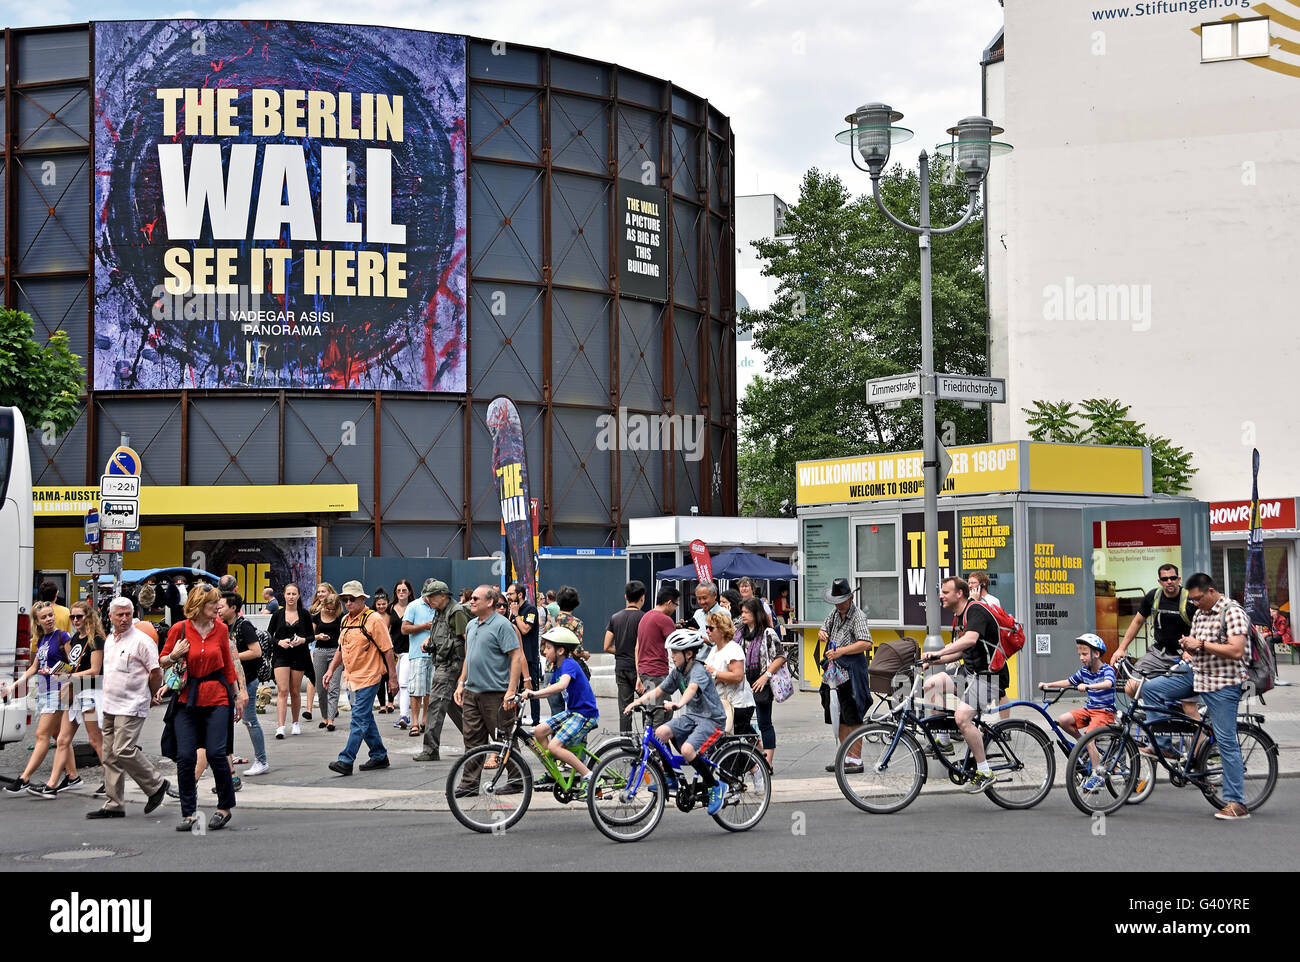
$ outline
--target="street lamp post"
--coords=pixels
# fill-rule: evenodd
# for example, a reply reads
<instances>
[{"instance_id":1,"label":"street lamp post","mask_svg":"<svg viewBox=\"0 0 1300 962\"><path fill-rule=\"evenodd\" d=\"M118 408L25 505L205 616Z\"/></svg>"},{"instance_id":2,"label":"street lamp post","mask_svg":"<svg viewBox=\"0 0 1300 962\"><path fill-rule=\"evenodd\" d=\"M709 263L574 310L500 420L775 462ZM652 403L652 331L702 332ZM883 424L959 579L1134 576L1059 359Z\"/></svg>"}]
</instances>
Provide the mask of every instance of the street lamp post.
<instances>
[{"instance_id":1,"label":"street lamp post","mask_svg":"<svg viewBox=\"0 0 1300 962\"><path fill-rule=\"evenodd\" d=\"M871 176L873 200L884 215L898 227L918 236L921 270L921 300L924 505L924 588L926 632L924 652L943 647L937 593L939 581L938 556L938 453L935 410L936 392L934 363L931 276L931 237L954 233L969 222L977 206L980 188L987 174L993 154L1010 152L1010 146L991 139L1004 131L982 116L967 117L947 131L954 139L936 150L948 153L965 179L970 198L961 219L951 226L936 228L930 222L929 155L923 150L919 157L919 225L909 225L890 211L881 199L879 181L893 145L910 139L912 131L893 125L904 116L883 103L868 103L846 118L851 127L837 136L838 141L849 144L854 165ZM854 147L867 166L858 163Z\"/></svg>"}]
</instances>

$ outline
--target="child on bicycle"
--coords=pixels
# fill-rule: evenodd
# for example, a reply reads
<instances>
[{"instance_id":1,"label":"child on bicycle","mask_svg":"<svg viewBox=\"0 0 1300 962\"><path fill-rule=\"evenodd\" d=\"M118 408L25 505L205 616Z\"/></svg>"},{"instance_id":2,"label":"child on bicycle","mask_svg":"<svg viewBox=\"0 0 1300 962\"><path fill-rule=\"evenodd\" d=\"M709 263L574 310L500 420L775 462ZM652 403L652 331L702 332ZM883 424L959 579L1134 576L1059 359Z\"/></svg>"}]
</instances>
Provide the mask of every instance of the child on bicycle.
<instances>
[{"instance_id":1,"label":"child on bicycle","mask_svg":"<svg viewBox=\"0 0 1300 962\"><path fill-rule=\"evenodd\" d=\"M563 693L565 710L548 718L535 728L534 737L539 748L545 748L560 762L569 766L583 776L583 788L591 770L569 749L584 739L598 724L598 711L595 697L586 675L572 656L581 644L575 633L568 628L556 626L542 636L541 653L554 672L552 683L535 692L525 687L519 693L524 699L541 698Z\"/></svg>"},{"instance_id":2,"label":"child on bicycle","mask_svg":"<svg viewBox=\"0 0 1300 962\"><path fill-rule=\"evenodd\" d=\"M660 742L668 743L670 738L679 746L683 760L696 769L709 793L707 812L712 816L721 809L725 798L726 787L715 780L712 767L702 756L721 736L726 722L725 712L712 680L699 656L707 643L704 634L694 629L677 629L665 639L665 648L672 658L673 668L661 684L630 703L625 710L625 714L643 704L656 700L668 692L676 692L677 696L663 703L666 710L682 712L656 730L655 735Z\"/></svg>"},{"instance_id":3,"label":"child on bicycle","mask_svg":"<svg viewBox=\"0 0 1300 962\"><path fill-rule=\"evenodd\" d=\"M1106 649L1105 643L1097 634L1085 633L1075 640L1082 668L1068 678L1052 682L1040 683L1040 689L1074 687L1088 695L1084 708L1066 712L1056 720L1066 733L1075 738L1095 728L1113 724L1115 720L1115 673L1113 667L1103 661ZM1081 787L1086 792L1095 792L1104 786L1104 779L1094 771L1099 763L1099 756L1094 742L1089 742L1088 749L1094 772Z\"/></svg>"}]
</instances>

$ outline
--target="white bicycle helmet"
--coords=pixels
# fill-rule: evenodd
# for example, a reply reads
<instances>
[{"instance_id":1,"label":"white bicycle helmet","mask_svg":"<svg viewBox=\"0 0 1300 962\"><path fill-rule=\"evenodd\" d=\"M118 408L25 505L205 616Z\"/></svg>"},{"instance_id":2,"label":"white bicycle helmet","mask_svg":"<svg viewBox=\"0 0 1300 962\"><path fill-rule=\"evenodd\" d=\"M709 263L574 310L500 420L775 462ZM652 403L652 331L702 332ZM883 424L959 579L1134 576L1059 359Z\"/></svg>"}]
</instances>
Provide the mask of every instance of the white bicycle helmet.
<instances>
[{"instance_id":1,"label":"white bicycle helmet","mask_svg":"<svg viewBox=\"0 0 1300 962\"><path fill-rule=\"evenodd\" d=\"M1086 633L1075 638L1076 644L1084 644L1103 654L1106 652L1106 645L1104 640L1094 633Z\"/></svg>"},{"instance_id":2,"label":"white bicycle helmet","mask_svg":"<svg viewBox=\"0 0 1300 962\"><path fill-rule=\"evenodd\" d=\"M698 650L706 645L707 641L703 633L693 629L680 628L673 631L665 641L665 650L670 651L684 651Z\"/></svg>"}]
</instances>

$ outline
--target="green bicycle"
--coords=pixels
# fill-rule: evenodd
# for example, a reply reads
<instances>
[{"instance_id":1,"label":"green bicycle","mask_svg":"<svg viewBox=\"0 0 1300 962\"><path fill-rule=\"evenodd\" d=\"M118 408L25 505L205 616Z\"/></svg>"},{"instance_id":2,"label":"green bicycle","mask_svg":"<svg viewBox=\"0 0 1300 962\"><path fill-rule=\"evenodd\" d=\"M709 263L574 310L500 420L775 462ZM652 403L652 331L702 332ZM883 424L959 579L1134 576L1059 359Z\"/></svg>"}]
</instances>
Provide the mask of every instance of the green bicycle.
<instances>
[{"instance_id":1,"label":"green bicycle","mask_svg":"<svg viewBox=\"0 0 1300 962\"><path fill-rule=\"evenodd\" d=\"M518 823L529 807L535 786L533 773L520 746L526 746L538 760L553 782L551 793L563 805L586 798L580 787L582 776L575 770L564 768L546 748L539 748L522 719L523 697L517 695L513 700L515 707L513 724L503 739L499 729L491 742L468 751L453 765L446 782L446 797L451 811L460 823L470 830L481 833L503 832ZM613 736L594 751L581 742L570 749L590 768L594 768L602 755L630 744L630 737Z\"/></svg>"}]
</instances>

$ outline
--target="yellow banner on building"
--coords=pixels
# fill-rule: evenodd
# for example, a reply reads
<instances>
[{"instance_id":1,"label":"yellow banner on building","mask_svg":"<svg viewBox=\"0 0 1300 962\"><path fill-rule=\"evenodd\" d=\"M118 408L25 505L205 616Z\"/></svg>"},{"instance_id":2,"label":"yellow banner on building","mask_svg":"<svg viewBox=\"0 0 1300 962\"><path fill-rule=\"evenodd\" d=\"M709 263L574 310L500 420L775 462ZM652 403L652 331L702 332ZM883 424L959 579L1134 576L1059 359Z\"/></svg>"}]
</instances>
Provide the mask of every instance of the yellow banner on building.
<instances>
[{"instance_id":1,"label":"yellow banner on building","mask_svg":"<svg viewBox=\"0 0 1300 962\"><path fill-rule=\"evenodd\" d=\"M797 463L796 481L797 505L803 505L924 497L924 487L921 451L906 452ZM952 469L939 493L943 495L1020 491L1020 445L1014 443L963 446L951 448Z\"/></svg>"},{"instance_id":2,"label":"yellow banner on building","mask_svg":"<svg viewBox=\"0 0 1300 962\"><path fill-rule=\"evenodd\" d=\"M140 486L140 515L147 518L156 517L292 514L352 512L358 508L358 490L356 484L326 484L322 485L217 485L195 486ZM33 487L33 512L35 517L82 516L89 509L98 506L99 491L97 487L64 486L60 487Z\"/></svg>"}]
</instances>

